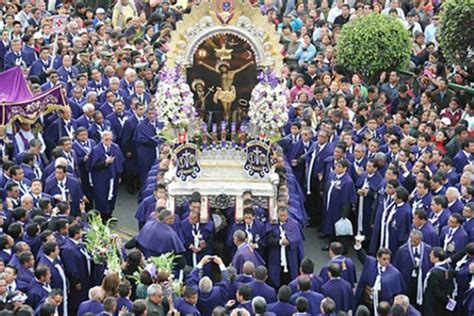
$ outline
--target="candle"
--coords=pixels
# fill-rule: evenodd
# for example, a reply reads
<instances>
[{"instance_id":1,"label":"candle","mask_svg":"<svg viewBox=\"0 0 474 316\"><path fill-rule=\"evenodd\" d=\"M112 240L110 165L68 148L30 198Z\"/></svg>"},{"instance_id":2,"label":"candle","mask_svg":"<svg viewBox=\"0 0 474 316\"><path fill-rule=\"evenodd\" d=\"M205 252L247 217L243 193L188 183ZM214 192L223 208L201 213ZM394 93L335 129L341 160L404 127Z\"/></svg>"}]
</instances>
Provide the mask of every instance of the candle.
<instances>
[{"instance_id":1,"label":"candle","mask_svg":"<svg viewBox=\"0 0 474 316\"><path fill-rule=\"evenodd\" d=\"M212 133L217 133L217 123L213 123L212 126Z\"/></svg>"},{"instance_id":2,"label":"candle","mask_svg":"<svg viewBox=\"0 0 474 316\"><path fill-rule=\"evenodd\" d=\"M231 132L234 133L236 132L236 122L232 122L231 125Z\"/></svg>"}]
</instances>

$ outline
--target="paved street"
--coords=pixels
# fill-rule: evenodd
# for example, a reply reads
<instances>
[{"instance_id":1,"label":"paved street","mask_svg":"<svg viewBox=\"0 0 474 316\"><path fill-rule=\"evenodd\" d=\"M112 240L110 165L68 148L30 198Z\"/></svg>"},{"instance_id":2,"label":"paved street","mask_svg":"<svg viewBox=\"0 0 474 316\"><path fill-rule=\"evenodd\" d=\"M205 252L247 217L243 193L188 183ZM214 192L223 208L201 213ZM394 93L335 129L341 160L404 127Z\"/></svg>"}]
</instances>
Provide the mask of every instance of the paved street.
<instances>
[{"instance_id":1,"label":"paved street","mask_svg":"<svg viewBox=\"0 0 474 316\"><path fill-rule=\"evenodd\" d=\"M119 226L117 230L120 235L125 239L132 237L137 230L138 229L137 222L134 217L137 206L136 197L131 195L121 186L119 189L119 194L116 209L114 215L118 220ZM320 267L326 263L329 258L327 252L321 251L321 247L324 245L324 241L317 238L317 233L315 228L307 228L305 231L305 255L313 259L316 267L316 273L319 273ZM351 251L349 256L353 259L357 267L358 275L361 271L361 267L353 251Z\"/></svg>"}]
</instances>

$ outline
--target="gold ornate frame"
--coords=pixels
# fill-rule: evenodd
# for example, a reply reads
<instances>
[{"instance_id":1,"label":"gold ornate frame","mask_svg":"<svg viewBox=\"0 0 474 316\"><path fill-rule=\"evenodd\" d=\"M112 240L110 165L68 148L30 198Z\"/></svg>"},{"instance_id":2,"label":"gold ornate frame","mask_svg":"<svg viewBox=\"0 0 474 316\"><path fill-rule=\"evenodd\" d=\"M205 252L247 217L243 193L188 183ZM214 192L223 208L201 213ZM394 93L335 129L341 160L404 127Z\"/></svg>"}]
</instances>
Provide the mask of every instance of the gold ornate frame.
<instances>
[{"instance_id":1,"label":"gold ornate frame","mask_svg":"<svg viewBox=\"0 0 474 316\"><path fill-rule=\"evenodd\" d=\"M208 38L217 34L232 34L236 36L249 44L254 54L256 63L258 68L269 68L275 71L277 75L280 75L283 67L283 59L281 53L282 47L279 42L280 36L273 27L261 13L259 7L254 7L244 0L234 0L231 12L224 12L219 6L222 1L209 0L203 2L192 9L192 14L185 15L183 20L177 23L177 29L171 33L170 49L167 53L167 66L172 67L176 65L180 65L185 68L194 66L194 53L203 42Z\"/></svg>"}]
</instances>

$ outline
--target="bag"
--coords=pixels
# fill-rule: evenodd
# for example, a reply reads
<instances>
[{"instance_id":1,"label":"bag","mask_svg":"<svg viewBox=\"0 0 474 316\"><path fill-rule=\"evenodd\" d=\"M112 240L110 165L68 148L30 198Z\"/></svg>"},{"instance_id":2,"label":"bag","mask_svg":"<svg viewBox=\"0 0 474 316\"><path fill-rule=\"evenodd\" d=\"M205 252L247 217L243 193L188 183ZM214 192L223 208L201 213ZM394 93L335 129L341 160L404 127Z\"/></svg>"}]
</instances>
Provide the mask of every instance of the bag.
<instances>
[{"instance_id":1,"label":"bag","mask_svg":"<svg viewBox=\"0 0 474 316\"><path fill-rule=\"evenodd\" d=\"M351 221L347 218L342 218L336 222L335 225L335 232L336 236L352 236L353 234L353 229Z\"/></svg>"}]
</instances>

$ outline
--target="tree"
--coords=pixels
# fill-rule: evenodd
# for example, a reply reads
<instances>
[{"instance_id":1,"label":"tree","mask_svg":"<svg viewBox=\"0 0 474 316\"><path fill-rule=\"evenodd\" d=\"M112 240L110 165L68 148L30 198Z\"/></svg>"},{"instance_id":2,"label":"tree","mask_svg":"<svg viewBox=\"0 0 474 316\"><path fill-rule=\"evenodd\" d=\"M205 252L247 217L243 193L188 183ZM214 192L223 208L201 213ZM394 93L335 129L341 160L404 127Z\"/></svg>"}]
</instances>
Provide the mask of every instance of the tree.
<instances>
[{"instance_id":1,"label":"tree","mask_svg":"<svg viewBox=\"0 0 474 316\"><path fill-rule=\"evenodd\" d=\"M337 43L337 62L352 72L359 72L372 79L377 78L382 71L390 69L398 69L407 65L409 61L411 50L410 34L398 19L390 16L373 13L369 15L355 19L344 25Z\"/></svg>"},{"instance_id":2,"label":"tree","mask_svg":"<svg viewBox=\"0 0 474 316\"><path fill-rule=\"evenodd\" d=\"M458 0L448 0L442 4L440 29L438 34L440 46L444 56L449 62L456 63L464 60L469 48L474 42L474 33L472 30L472 24L474 20L474 1Z\"/></svg>"}]
</instances>

